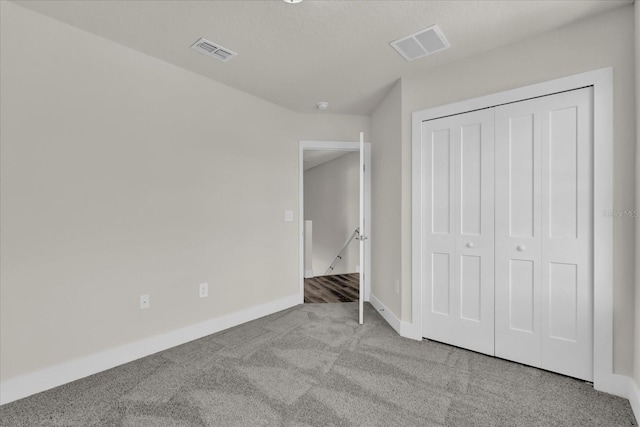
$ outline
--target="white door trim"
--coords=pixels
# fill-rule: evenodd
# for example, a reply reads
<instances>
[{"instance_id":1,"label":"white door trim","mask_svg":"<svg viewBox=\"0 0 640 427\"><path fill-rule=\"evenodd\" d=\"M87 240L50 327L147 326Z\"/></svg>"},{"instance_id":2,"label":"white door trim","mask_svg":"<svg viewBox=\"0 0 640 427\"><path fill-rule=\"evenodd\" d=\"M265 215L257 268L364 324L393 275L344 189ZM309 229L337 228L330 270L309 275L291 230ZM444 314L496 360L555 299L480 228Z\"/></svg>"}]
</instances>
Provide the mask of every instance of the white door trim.
<instances>
[{"instance_id":1,"label":"white door trim","mask_svg":"<svg viewBox=\"0 0 640 427\"><path fill-rule=\"evenodd\" d=\"M299 143L299 160L298 164L299 172L299 208L298 212L299 234L299 303L304 303L304 159L303 155L305 150L343 151L360 152L360 142L330 141L315 141L301 140ZM368 169L365 173L365 216L368 220L365 224L365 229L363 234L368 237L367 244L365 245L364 300L370 301L371 267L371 176L370 168L366 168ZM371 165L371 144L367 142L364 143L365 148L366 164Z\"/></svg>"},{"instance_id":2,"label":"white door trim","mask_svg":"<svg viewBox=\"0 0 640 427\"><path fill-rule=\"evenodd\" d=\"M613 277L613 221L603 213L613 211L613 69L609 67L541 83L419 111L412 113L412 329L414 335L417 331L422 337L422 293L421 214L422 203L421 196L421 125L423 121L480 109L593 85L594 125L594 171L593 224L594 252L593 256L594 300L594 388L627 398L627 390L621 376L613 373L613 312L612 299Z\"/></svg>"}]
</instances>

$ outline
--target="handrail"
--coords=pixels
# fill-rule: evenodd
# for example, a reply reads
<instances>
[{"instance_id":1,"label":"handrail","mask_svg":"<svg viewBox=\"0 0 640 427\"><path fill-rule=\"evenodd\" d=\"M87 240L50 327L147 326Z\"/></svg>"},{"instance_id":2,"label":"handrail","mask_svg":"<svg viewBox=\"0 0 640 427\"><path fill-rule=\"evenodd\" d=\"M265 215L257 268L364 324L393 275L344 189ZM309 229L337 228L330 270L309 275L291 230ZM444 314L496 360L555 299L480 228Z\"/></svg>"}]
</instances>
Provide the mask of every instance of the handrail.
<instances>
[{"instance_id":1,"label":"handrail","mask_svg":"<svg viewBox=\"0 0 640 427\"><path fill-rule=\"evenodd\" d=\"M342 260L342 255L343 253L354 238L360 234L359 231L359 227L357 227L345 243L334 259L333 261L325 273L325 275L327 275L333 271L335 266Z\"/></svg>"}]
</instances>

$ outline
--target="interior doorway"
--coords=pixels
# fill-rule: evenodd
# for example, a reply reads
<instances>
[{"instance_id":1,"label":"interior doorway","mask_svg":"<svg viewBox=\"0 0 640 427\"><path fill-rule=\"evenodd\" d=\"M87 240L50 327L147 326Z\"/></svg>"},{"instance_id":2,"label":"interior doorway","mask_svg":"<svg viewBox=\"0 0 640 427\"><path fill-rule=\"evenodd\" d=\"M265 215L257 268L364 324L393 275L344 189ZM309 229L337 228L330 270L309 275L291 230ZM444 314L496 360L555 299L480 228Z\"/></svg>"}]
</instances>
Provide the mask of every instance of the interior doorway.
<instances>
[{"instance_id":1,"label":"interior doorway","mask_svg":"<svg viewBox=\"0 0 640 427\"><path fill-rule=\"evenodd\" d=\"M364 166L370 163L370 144L353 142L301 141L299 152L300 283L300 302L341 302L364 301L369 299L370 224L370 171Z\"/></svg>"},{"instance_id":2,"label":"interior doorway","mask_svg":"<svg viewBox=\"0 0 640 427\"><path fill-rule=\"evenodd\" d=\"M304 184L304 211L305 230L304 303L324 303L357 302L359 297L359 199L359 153L349 151L305 150L303 154Z\"/></svg>"}]
</instances>

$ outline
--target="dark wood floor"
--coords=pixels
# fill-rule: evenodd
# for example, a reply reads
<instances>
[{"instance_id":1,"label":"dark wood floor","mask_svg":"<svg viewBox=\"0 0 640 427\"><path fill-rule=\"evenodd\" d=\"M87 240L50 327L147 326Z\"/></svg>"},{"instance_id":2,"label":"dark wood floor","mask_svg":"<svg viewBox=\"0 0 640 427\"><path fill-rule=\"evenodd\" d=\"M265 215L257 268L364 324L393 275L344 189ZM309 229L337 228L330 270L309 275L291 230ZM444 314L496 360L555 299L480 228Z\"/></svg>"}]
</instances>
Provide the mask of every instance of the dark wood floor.
<instances>
[{"instance_id":1,"label":"dark wood floor","mask_svg":"<svg viewBox=\"0 0 640 427\"><path fill-rule=\"evenodd\" d=\"M319 276L304 280L304 303L330 303L351 302L358 301L359 293L359 273L324 276Z\"/></svg>"}]
</instances>

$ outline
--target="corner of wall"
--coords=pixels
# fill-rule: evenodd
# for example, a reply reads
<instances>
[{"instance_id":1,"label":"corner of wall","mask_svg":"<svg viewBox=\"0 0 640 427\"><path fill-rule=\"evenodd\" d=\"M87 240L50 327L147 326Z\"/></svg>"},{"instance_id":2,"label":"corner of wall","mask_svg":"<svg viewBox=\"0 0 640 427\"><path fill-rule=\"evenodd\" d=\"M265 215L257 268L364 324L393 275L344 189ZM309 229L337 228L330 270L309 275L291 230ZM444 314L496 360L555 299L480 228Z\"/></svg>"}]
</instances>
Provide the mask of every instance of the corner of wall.
<instances>
[{"instance_id":1,"label":"corner of wall","mask_svg":"<svg viewBox=\"0 0 640 427\"><path fill-rule=\"evenodd\" d=\"M637 76L640 71L640 1L634 2L635 30L635 71L636 107L636 118L635 122L636 130L636 208L640 210L640 78ZM635 264L636 268L635 277L635 326L634 335L635 339L634 354L634 372L636 399L638 400L638 389L640 386L640 225L636 220L635 253ZM637 420L640 421L640 400L638 406L634 407Z\"/></svg>"},{"instance_id":2,"label":"corner of wall","mask_svg":"<svg viewBox=\"0 0 640 427\"><path fill-rule=\"evenodd\" d=\"M371 293L394 314L398 320L402 317L402 289L396 290L396 282L402 283L401 267L402 263L401 246L401 237L402 141L401 118L401 82L397 80L373 112L371 118L372 164L372 207L371 234L372 254Z\"/></svg>"}]
</instances>

